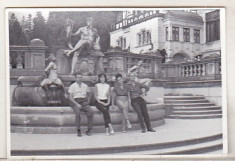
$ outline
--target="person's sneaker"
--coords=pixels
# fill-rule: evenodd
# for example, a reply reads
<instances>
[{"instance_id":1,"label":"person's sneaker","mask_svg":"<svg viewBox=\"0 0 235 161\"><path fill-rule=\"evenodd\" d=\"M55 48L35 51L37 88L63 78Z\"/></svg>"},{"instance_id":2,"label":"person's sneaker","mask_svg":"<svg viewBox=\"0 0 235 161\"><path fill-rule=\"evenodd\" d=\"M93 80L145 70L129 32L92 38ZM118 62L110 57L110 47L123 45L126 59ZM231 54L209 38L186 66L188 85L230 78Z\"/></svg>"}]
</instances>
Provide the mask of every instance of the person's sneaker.
<instances>
[{"instance_id":1,"label":"person's sneaker","mask_svg":"<svg viewBox=\"0 0 235 161\"><path fill-rule=\"evenodd\" d=\"M109 128L111 134L114 134L114 130L111 123L108 124Z\"/></svg>"},{"instance_id":2,"label":"person's sneaker","mask_svg":"<svg viewBox=\"0 0 235 161\"><path fill-rule=\"evenodd\" d=\"M144 127L141 132L144 133L146 133L146 129Z\"/></svg>"},{"instance_id":3,"label":"person's sneaker","mask_svg":"<svg viewBox=\"0 0 235 161\"><path fill-rule=\"evenodd\" d=\"M106 128L106 136L109 136L110 135L109 128Z\"/></svg>"},{"instance_id":4,"label":"person's sneaker","mask_svg":"<svg viewBox=\"0 0 235 161\"><path fill-rule=\"evenodd\" d=\"M127 128L132 128L132 126L129 120L126 120L127 126Z\"/></svg>"},{"instance_id":5,"label":"person's sneaker","mask_svg":"<svg viewBox=\"0 0 235 161\"><path fill-rule=\"evenodd\" d=\"M78 137L82 137L81 131L78 131L77 135Z\"/></svg>"},{"instance_id":6,"label":"person's sneaker","mask_svg":"<svg viewBox=\"0 0 235 161\"><path fill-rule=\"evenodd\" d=\"M126 127L127 126L123 126L122 129L123 133L126 133L127 132Z\"/></svg>"},{"instance_id":7,"label":"person's sneaker","mask_svg":"<svg viewBox=\"0 0 235 161\"><path fill-rule=\"evenodd\" d=\"M91 136L91 130L89 128L86 132L86 135Z\"/></svg>"},{"instance_id":8,"label":"person's sneaker","mask_svg":"<svg viewBox=\"0 0 235 161\"><path fill-rule=\"evenodd\" d=\"M150 128L146 131L153 132L157 132L152 128Z\"/></svg>"}]
</instances>

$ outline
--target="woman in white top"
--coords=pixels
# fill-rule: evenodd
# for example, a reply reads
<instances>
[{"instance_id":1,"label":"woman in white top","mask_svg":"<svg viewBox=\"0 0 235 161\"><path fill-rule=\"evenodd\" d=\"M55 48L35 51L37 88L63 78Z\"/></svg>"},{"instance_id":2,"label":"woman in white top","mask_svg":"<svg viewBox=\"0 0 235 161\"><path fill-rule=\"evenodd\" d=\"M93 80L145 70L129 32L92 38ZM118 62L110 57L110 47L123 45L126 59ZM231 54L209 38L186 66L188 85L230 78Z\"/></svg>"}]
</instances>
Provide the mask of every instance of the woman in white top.
<instances>
[{"instance_id":1,"label":"woman in white top","mask_svg":"<svg viewBox=\"0 0 235 161\"><path fill-rule=\"evenodd\" d=\"M107 79L105 74L99 74L98 77L98 82L95 86L95 92L96 106L103 114L105 124L106 134L106 135L110 135L110 133L114 133L114 131L112 127L111 122L109 111L109 107L111 102L110 86L107 83Z\"/></svg>"}]
</instances>

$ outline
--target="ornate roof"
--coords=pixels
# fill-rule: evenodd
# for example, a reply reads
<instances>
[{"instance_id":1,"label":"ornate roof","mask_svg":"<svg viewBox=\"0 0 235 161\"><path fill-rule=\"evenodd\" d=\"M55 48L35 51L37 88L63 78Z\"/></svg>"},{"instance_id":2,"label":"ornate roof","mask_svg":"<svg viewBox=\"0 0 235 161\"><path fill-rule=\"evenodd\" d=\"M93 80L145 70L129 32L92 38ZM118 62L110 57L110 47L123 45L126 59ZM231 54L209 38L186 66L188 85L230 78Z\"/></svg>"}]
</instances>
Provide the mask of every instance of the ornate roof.
<instances>
[{"instance_id":1,"label":"ornate roof","mask_svg":"<svg viewBox=\"0 0 235 161\"><path fill-rule=\"evenodd\" d=\"M164 16L164 19L171 19L178 20L189 21L194 22L203 23L203 20L201 16L197 13L192 12L180 11L181 10L177 11L179 10L175 11L177 10L172 11L174 10L170 11Z\"/></svg>"}]
</instances>

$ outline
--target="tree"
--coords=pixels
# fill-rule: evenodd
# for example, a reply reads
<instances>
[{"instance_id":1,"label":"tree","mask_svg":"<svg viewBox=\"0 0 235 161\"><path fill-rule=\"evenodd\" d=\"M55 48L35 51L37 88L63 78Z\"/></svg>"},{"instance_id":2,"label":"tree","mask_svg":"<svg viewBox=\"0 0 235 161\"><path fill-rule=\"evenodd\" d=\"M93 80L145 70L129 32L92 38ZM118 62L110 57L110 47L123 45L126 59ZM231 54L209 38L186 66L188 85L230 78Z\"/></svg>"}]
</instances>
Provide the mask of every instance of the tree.
<instances>
[{"instance_id":1,"label":"tree","mask_svg":"<svg viewBox=\"0 0 235 161\"><path fill-rule=\"evenodd\" d=\"M16 18L14 13L12 13L9 20L9 44L12 45L27 45L27 42L26 37L19 22Z\"/></svg>"},{"instance_id":2,"label":"tree","mask_svg":"<svg viewBox=\"0 0 235 161\"><path fill-rule=\"evenodd\" d=\"M23 30L23 32L26 27L26 21L25 16L23 16L21 22L21 26Z\"/></svg>"},{"instance_id":3,"label":"tree","mask_svg":"<svg viewBox=\"0 0 235 161\"><path fill-rule=\"evenodd\" d=\"M26 37L27 37L28 44L29 44L31 39L32 39L32 31L33 27L32 16L33 15L29 14L26 20L25 29L24 29Z\"/></svg>"},{"instance_id":4,"label":"tree","mask_svg":"<svg viewBox=\"0 0 235 161\"><path fill-rule=\"evenodd\" d=\"M33 26L32 35L32 39L37 38L43 40L47 46L48 40L47 35L48 31L47 33L47 27L45 22L45 18L43 17L41 12L37 12L36 15L36 16L33 20Z\"/></svg>"}]
</instances>

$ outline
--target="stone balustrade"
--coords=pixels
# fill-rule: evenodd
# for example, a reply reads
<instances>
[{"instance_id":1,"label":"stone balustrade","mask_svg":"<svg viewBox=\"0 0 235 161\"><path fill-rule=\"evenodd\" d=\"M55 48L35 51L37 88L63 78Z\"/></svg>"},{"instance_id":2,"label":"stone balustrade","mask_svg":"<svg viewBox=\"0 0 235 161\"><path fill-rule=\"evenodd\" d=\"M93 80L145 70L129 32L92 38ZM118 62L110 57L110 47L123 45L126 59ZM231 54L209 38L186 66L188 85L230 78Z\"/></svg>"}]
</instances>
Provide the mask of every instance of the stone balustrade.
<instances>
[{"instance_id":1,"label":"stone balustrade","mask_svg":"<svg viewBox=\"0 0 235 161\"><path fill-rule=\"evenodd\" d=\"M182 63L171 63L171 62L163 64L162 67L163 77L169 79L171 78L180 79L180 78L185 80L188 79L197 79L201 80L206 79L220 79L221 77L221 58L217 57L211 57L213 58L201 59L203 60L186 61Z\"/></svg>"},{"instance_id":2,"label":"stone balustrade","mask_svg":"<svg viewBox=\"0 0 235 161\"><path fill-rule=\"evenodd\" d=\"M120 73L124 75L125 76L128 72L129 69L136 65L137 65L138 61L143 61L143 64L141 68L138 73L138 77L141 78L153 78L151 79L158 78L161 74L161 68L162 62L161 64L162 58L163 57L152 54L135 54L128 52L118 51L114 51L110 52L110 51L105 53L105 59L104 66L107 74L110 75L115 75L116 73Z\"/></svg>"},{"instance_id":3,"label":"stone balustrade","mask_svg":"<svg viewBox=\"0 0 235 161\"><path fill-rule=\"evenodd\" d=\"M9 49L10 53L9 58L9 64L10 72L11 84L15 84L16 80L21 76L41 76L44 74L45 64L45 54L47 47L42 40L38 39L32 39L31 42L29 46L21 46L11 45Z\"/></svg>"},{"instance_id":4,"label":"stone balustrade","mask_svg":"<svg viewBox=\"0 0 235 161\"><path fill-rule=\"evenodd\" d=\"M38 39L33 39L30 44L29 46L16 46L14 45L10 46L10 68L12 69L16 68L17 69L23 69L21 68L28 69L44 69L45 67L45 52L46 48L47 48L42 40Z\"/></svg>"}]
</instances>

